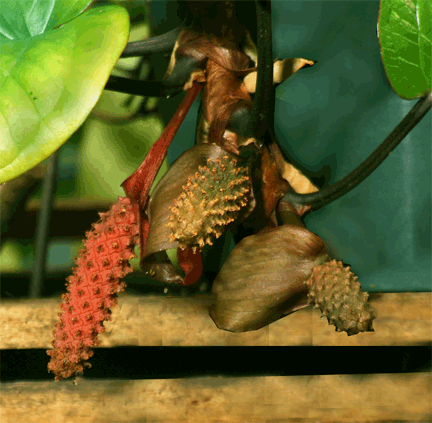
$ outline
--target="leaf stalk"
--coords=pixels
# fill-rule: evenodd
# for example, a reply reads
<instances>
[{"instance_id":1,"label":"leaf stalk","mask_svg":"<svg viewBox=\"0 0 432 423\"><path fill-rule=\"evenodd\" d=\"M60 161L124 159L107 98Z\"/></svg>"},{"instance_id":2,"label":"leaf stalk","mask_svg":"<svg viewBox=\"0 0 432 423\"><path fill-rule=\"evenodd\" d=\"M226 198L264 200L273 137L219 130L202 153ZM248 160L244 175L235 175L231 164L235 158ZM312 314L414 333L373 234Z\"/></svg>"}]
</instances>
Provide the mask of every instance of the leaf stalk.
<instances>
[{"instance_id":1,"label":"leaf stalk","mask_svg":"<svg viewBox=\"0 0 432 423\"><path fill-rule=\"evenodd\" d=\"M290 192L283 197L283 200L290 202L296 205L306 205L310 206L314 209L318 209L335 201L351 191L366 179L390 154L401 142L406 136L421 120L430 110L432 106L432 93L421 98L396 127L373 153L355 169L341 180L315 193L309 194L299 194L294 192Z\"/></svg>"}]
</instances>

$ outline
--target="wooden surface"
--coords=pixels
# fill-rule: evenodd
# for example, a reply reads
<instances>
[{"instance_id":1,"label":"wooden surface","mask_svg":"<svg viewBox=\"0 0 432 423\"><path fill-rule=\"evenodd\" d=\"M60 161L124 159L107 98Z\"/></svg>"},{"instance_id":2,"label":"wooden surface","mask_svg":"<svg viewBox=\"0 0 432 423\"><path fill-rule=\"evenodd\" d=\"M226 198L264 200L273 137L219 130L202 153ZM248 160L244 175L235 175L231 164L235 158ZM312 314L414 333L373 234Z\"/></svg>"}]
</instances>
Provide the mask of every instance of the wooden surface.
<instances>
[{"instance_id":1,"label":"wooden surface","mask_svg":"<svg viewBox=\"0 0 432 423\"><path fill-rule=\"evenodd\" d=\"M114 308L112 321L106 323L107 332L100 336L101 347L128 346L270 346L295 345L299 346L386 345L432 345L432 334L431 293L391 293L389 294L371 294L371 303L378 312L378 317L374 322L375 332L363 333L349 337L344 333L335 332L334 327L328 325L326 319L320 319L320 312L311 308L301 310L257 331L236 334L219 330L208 315L208 308L212 300L210 296L181 297L139 296L120 295L118 306ZM0 349L50 348L53 328L58 318L60 299L43 299L41 300L5 300L0 303Z\"/></svg>"},{"instance_id":2,"label":"wooden surface","mask_svg":"<svg viewBox=\"0 0 432 423\"><path fill-rule=\"evenodd\" d=\"M99 381L80 379L75 386L71 381L55 382L19 382L3 384L1 393L2 405L1 423L98 422L161 422L165 423L248 422L271 423L306 422L314 423L323 422L429 422L431 417L431 375L427 373L402 374L344 375L261 377L244 377L238 378L214 377L179 379L125 381L121 380Z\"/></svg>"}]
</instances>

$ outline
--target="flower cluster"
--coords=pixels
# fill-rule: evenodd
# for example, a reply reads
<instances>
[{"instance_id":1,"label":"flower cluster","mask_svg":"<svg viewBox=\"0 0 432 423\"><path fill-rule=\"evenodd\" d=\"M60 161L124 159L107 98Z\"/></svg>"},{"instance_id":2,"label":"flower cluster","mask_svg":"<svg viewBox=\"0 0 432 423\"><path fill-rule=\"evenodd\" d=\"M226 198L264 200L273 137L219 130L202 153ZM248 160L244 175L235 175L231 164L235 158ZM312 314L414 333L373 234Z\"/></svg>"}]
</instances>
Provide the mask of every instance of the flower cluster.
<instances>
[{"instance_id":1,"label":"flower cluster","mask_svg":"<svg viewBox=\"0 0 432 423\"><path fill-rule=\"evenodd\" d=\"M140 266L151 277L162 282L188 285L197 281L202 272L201 250L212 246L214 240L231 229L238 241L213 283L215 301L210 310L210 316L219 328L235 332L256 330L300 309L312 305L319 308L338 331L344 331L349 335L371 330L375 314L355 275L340 262L331 260L323 241L305 228L300 218L308 210L307 206L296 206L283 199L288 192L310 193L318 190L306 177L284 158L273 138L263 145L252 137L244 123L250 116L252 101L242 77L255 69L249 69L250 58L239 50L232 36L223 39L186 30L180 34L177 50L173 56L181 57L183 65L188 57L197 68L191 70L185 86L188 91L184 101L189 107L199 90L196 85L204 83L203 104L204 116L201 122L196 145L182 154L171 166L149 196L150 187L169 145L168 135L173 133L185 112L180 108L160 138L148 153L142 165L123 184L127 197L119 199L87 235L83 249L76 261L77 266L69 280L68 291L61 306L60 321L56 326L49 368L59 380L82 372L92 354L91 348L97 345L97 335L104 332L103 322L110 319L110 310L116 303L116 295L126 287L122 279L132 270L129 264L135 244L140 244ZM178 67L174 60L169 78L177 78ZM253 152L249 156L241 153L244 146ZM174 250L179 263L172 263Z\"/></svg>"}]
</instances>

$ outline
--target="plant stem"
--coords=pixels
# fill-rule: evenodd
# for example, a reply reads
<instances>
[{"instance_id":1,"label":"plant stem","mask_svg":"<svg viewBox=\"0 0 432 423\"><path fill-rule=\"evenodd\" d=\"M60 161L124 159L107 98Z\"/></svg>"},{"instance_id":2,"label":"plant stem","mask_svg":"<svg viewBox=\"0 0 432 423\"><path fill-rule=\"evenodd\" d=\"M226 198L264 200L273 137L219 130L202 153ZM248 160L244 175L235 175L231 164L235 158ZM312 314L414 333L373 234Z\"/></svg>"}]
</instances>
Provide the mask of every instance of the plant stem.
<instances>
[{"instance_id":1,"label":"plant stem","mask_svg":"<svg viewBox=\"0 0 432 423\"><path fill-rule=\"evenodd\" d=\"M162 81L143 81L115 76L111 75L105 87L108 90L130 94L152 97L171 97L181 92L183 87L179 86L168 85ZM150 56L156 53L170 53L174 47L178 36L182 30L182 26L178 26L177 28L164 34L140 41L128 43L120 57L123 58L141 56L141 57Z\"/></svg>"},{"instance_id":2,"label":"plant stem","mask_svg":"<svg viewBox=\"0 0 432 423\"><path fill-rule=\"evenodd\" d=\"M144 210L147 204L148 199L151 187L163 161L167 154L168 148L176 134L194 101L201 90L202 84L194 83L191 89L187 90L186 94L178 108L168 124L156 142L152 146L146 155L145 159L133 174L131 175L121 184L126 194L134 203L138 204L140 209Z\"/></svg>"},{"instance_id":3,"label":"plant stem","mask_svg":"<svg viewBox=\"0 0 432 423\"><path fill-rule=\"evenodd\" d=\"M55 194L58 171L59 151L58 149L49 159L47 171L44 177L43 188L43 194L40 212L38 219L36 238L35 259L30 286L29 295L30 298L36 298L40 297L42 290L44 273L46 264L47 250L47 241L49 229L49 225L54 198Z\"/></svg>"},{"instance_id":4,"label":"plant stem","mask_svg":"<svg viewBox=\"0 0 432 423\"><path fill-rule=\"evenodd\" d=\"M173 50L178 36L182 30L182 26L178 26L178 27L164 34L159 35L154 37L142 40L128 43L120 57L124 58L142 56L140 57L150 56L156 53L169 53Z\"/></svg>"},{"instance_id":5,"label":"plant stem","mask_svg":"<svg viewBox=\"0 0 432 423\"><path fill-rule=\"evenodd\" d=\"M420 121L427 113L431 109L432 103L432 93L421 98L411 110L373 153L361 164L340 181L320 191L310 194L299 194L294 192L290 192L283 197L283 200L298 205L308 205L315 209L322 207L338 199L352 190L367 178L389 155L405 137Z\"/></svg>"},{"instance_id":6,"label":"plant stem","mask_svg":"<svg viewBox=\"0 0 432 423\"><path fill-rule=\"evenodd\" d=\"M183 88L182 86L177 86L167 85L162 81L144 81L120 77L111 75L108 80L105 89L113 91L136 95L152 97L171 97L181 92Z\"/></svg>"}]
</instances>

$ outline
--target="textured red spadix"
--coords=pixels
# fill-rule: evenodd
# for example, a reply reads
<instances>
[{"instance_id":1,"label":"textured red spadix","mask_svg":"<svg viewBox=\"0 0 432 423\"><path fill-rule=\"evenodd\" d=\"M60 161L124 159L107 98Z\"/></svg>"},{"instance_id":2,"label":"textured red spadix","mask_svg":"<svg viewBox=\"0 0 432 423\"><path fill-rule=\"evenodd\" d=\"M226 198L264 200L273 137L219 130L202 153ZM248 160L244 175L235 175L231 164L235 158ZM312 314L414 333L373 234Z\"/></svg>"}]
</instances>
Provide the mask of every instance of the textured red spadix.
<instances>
[{"instance_id":1,"label":"textured red spadix","mask_svg":"<svg viewBox=\"0 0 432 423\"><path fill-rule=\"evenodd\" d=\"M122 280L132 269L129 264L129 260L134 257L133 250L138 241L138 227L136 215L133 210L130 199L121 196L107 213L100 213L101 221L93 225L93 230L87 233L83 248L75 260L77 265L72 276L68 278L68 293L63 295L64 301L61 305L60 320L53 332L54 337L53 349L46 352L52 357L48 366L49 371L53 372L57 381L83 372L85 366L90 367L86 360L94 354L91 348L98 344L97 335L106 331L102 322L110 320L111 308L117 304L117 293L124 290L125 284Z\"/></svg>"}]
</instances>

